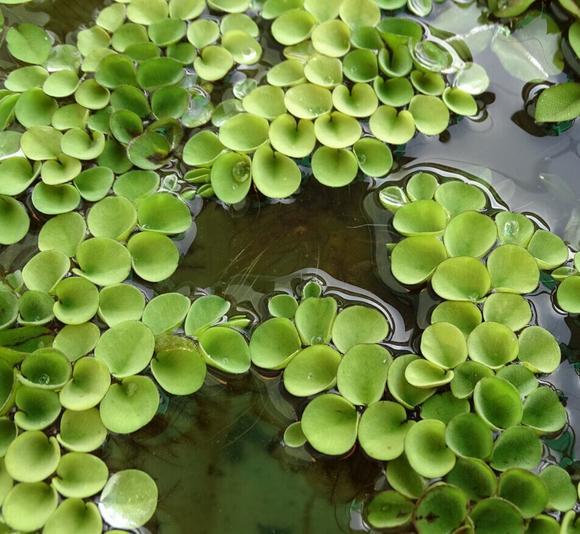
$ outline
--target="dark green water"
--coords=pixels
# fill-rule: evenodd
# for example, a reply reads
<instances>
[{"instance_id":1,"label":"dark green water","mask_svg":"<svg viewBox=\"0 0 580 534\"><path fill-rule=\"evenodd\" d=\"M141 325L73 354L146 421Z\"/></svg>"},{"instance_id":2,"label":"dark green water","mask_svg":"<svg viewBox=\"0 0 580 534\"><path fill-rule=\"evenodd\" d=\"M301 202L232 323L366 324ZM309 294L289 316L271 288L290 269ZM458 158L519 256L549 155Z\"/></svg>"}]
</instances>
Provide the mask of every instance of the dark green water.
<instances>
[{"instance_id":1,"label":"dark green water","mask_svg":"<svg viewBox=\"0 0 580 534\"><path fill-rule=\"evenodd\" d=\"M381 482L380 464L366 460L360 452L341 460L320 460L303 451L292 451L281 446L281 434L300 408L285 396L276 377L264 378L253 372L248 376L224 381L212 376L201 391L190 398L167 398L161 412L147 428L132 436L111 438L104 453L112 471L132 466L144 469L156 479L161 493L158 512L147 531L162 534L328 534L363 531L357 504ZM171 290L192 291L208 288L233 300L239 308L261 316L264 312L264 296L273 291L295 287L311 276L320 276L334 293L345 299L362 299L387 310L396 325L392 343L404 348L414 336L416 311L423 310L426 296L403 296L388 274L384 244L389 239L388 214L379 206L373 184L361 182L340 190L329 191L310 180L293 203L248 206L239 211L229 211L212 201L206 201L196 220L197 232L192 243L183 242L187 252L175 277L151 290L162 292ZM518 126L515 114L521 110L524 81L511 75L490 49L500 30L495 26L480 26L477 6L459 7L449 0L429 18L443 28L470 35L467 40L475 48L474 59L485 67L492 79L486 118L480 122L465 120L451 127L442 139L417 137L407 146L406 157L388 180L399 180L413 168L428 169L447 175L454 168L485 180L512 209L534 213L577 248L580 244L580 128L576 126L559 136L536 137ZM48 26L64 38L66 32L88 22L101 1L56 0L39 3L33 13L18 7L13 13L22 20L42 19L42 10L54 14ZM532 297L539 323L551 330L568 349L571 360L580 359L579 322L557 315L550 303L548 289L541 289ZM573 367L565 362L552 379L567 397L572 428L580 426L580 387ZM22 264L31 246L0 252L2 266ZM570 441L554 445L571 457ZM531 57L549 53L539 43Z\"/></svg>"}]
</instances>

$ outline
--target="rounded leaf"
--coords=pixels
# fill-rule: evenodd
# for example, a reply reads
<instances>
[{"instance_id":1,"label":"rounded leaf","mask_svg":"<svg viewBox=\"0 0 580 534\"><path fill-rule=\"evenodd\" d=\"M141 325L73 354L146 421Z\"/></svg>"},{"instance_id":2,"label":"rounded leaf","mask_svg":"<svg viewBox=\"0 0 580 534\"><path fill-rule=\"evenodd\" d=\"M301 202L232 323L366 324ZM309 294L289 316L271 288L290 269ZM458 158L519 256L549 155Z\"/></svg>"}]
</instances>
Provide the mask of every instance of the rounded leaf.
<instances>
[{"instance_id":1,"label":"rounded leaf","mask_svg":"<svg viewBox=\"0 0 580 534\"><path fill-rule=\"evenodd\" d=\"M301 181L301 173L297 164L289 157L281 153L274 151L267 146L261 146L255 153L252 162L252 168L253 182L256 187L261 193L270 198L285 198L295 193L299 188Z\"/></svg>"},{"instance_id":2,"label":"rounded leaf","mask_svg":"<svg viewBox=\"0 0 580 534\"><path fill-rule=\"evenodd\" d=\"M174 242L168 237L159 233L146 231L136 234L129 240L127 247L131 255L133 270L143 279L152 282L158 282L168 278L177 270L179 259L179 252Z\"/></svg>"},{"instance_id":3,"label":"rounded leaf","mask_svg":"<svg viewBox=\"0 0 580 534\"><path fill-rule=\"evenodd\" d=\"M98 308L98 291L94 284L84 278L78 277L68 277L59 282L54 289L54 293L57 301L54 305L53 310L56 318L60 321L66 324L75 325L85 323L93 318L97 312Z\"/></svg>"},{"instance_id":4,"label":"rounded leaf","mask_svg":"<svg viewBox=\"0 0 580 534\"><path fill-rule=\"evenodd\" d=\"M131 469L120 471L111 476L100 496L98 506L103 519L114 528L127 529L136 529L146 524L153 515L157 506L158 494L157 486L150 476L139 470Z\"/></svg>"},{"instance_id":5,"label":"rounded leaf","mask_svg":"<svg viewBox=\"0 0 580 534\"><path fill-rule=\"evenodd\" d=\"M286 92L285 99L285 104L289 113L300 119L314 119L329 112L332 107L332 95L328 89L312 84L307 83L293 86Z\"/></svg>"},{"instance_id":6,"label":"rounded leaf","mask_svg":"<svg viewBox=\"0 0 580 534\"><path fill-rule=\"evenodd\" d=\"M529 470L535 469L541 461L543 445L536 433L532 429L521 426L513 426L502 432L495 442L492 456L490 464L495 470L502 471L516 467Z\"/></svg>"},{"instance_id":7,"label":"rounded leaf","mask_svg":"<svg viewBox=\"0 0 580 534\"><path fill-rule=\"evenodd\" d=\"M33 483L23 483L15 485L7 495L2 506L3 518L7 525L13 530L26 532L37 531L43 527L57 507L58 501L58 497L56 491L50 486L43 482L35 482Z\"/></svg>"},{"instance_id":8,"label":"rounded leaf","mask_svg":"<svg viewBox=\"0 0 580 534\"><path fill-rule=\"evenodd\" d=\"M432 236L412 236L404 239L397 244L392 251L391 256L391 269L394 276L399 282L409 285L414 285L423 283L430 278L438 266L442 262L447 258L447 252L440 240Z\"/></svg>"},{"instance_id":9,"label":"rounded leaf","mask_svg":"<svg viewBox=\"0 0 580 534\"><path fill-rule=\"evenodd\" d=\"M237 374L243 374L249 370L251 361L249 348L247 343L243 336L238 332L226 327L214 327L205 331L199 335L199 343L207 364L220 370L228 373Z\"/></svg>"},{"instance_id":10,"label":"rounded leaf","mask_svg":"<svg viewBox=\"0 0 580 534\"><path fill-rule=\"evenodd\" d=\"M475 408L476 412L494 429L505 429L511 427L520 423L523 413L523 409L518 390L509 381L496 377L484 377L476 384L473 395Z\"/></svg>"},{"instance_id":11,"label":"rounded leaf","mask_svg":"<svg viewBox=\"0 0 580 534\"><path fill-rule=\"evenodd\" d=\"M445 424L440 421L434 420L421 420L411 427L407 433L405 439L405 453L410 464L417 473L427 478L436 478L441 477L448 473L454 467L456 459L455 455L447 446L445 442L445 436L446 428Z\"/></svg>"},{"instance_id":12,"label":"rounded leaf","mask_svg":"<svg viewBox=\"0 0 580 534\"><path fill-rule=\"evenodd\" d=\"M487 260L487 266L491 280L492 287L498 291L523 294L534 291L538 285L540 273L536 262L532 255L523 248L517 245L506 244L495 249L489 256Z\"/></svg>"},{"instance_id":13,"label":"rounded leaf","mask_svg":"<svg viewBox=\"0 0 580 534\"><path fill-rule=\"evenodd\" d=\"M395 358L389 368L387 382L388 390L392 396L406 408L411 409L417 405L421 404L435 393L435 389L422 388L418 388L410 384L405 376L406 370L411 363L419 359L416 355L409 354Z\"/></svg>"},{"instance_id":14,"label":"rounded leaf","mask_svg":"<svg viewBox=\"0 0 580 534\"><path fill-rule=\"evenodd\" d=\"M69 410L82 411L95 407L102 399L108 390L111 383L111 379L109 369L105 363L92 357L85 357L80 359L75 363L71 380L63 388L60 393L60 401L63 407Z\"/></svg>"},{"instance_id":15,"label":"rounded leaf","mask_svg":"<svg viewBox=\"0 0 580 534\"><path fill-rule=\"evenodd\" d=\"M448 424L446 431L446 444L459 456L472 458L485 459L489 457L492 451L493 445L493 439L492 432L488 425L476 414L468 413L455 416Z\"/></svg>"},{"instance_id":16,"label":"rounded leaf","mask_svg":"<svg viewBox=\"0 0 580 534\"><path fill-rule=\"evenodd\" d=\"M65 410L62 416L60 426L60 432L57 436L59 443L64 447L70 450L80 452L90 452L100 447L104 442L107 436L107 430L104 426L97 408L80 411Z\"/></svg>"},{"instance_id":17,"label":"rounded leaf","mask_svg":"<svg viewBox=\"0 0 580 534\"><path fill-rule=\"evenodd\" d=\"M266 321L258 326L253 333L249 345L252 362L259 367L266 369L279 369L285 367L291 359L302 347L300 337L292 321L286 318L278 317Z\"/></svg>"},{"instance_id":18,"label":"rounded leaf","mask_svg":"<svg viewBox=\"0 0 580 534\"><path fill-rule=\"evenodd\" d=\"M431 323L438 323L442 322L449 323L460 329L466 337L482 322L482 314L478 307L474 303L458 301L444 301L436 306L431 315Z\"/></svg>"},{"instance_id":19,"label":"rounded leaf","mask_svg":"<svg viewBox=\"0 0 580 534\"><path fill-rule=\"evenodd\" d=\"M415 121L413 116L409 111L405 110L397 111L394 107L383 105L378 108L370 117L369 126L372 133L376 138L384 142L396 145L403 145L410 141L415 134Z\"/></svg>"},{"instance_id":20,"label":"rounded leaf","mask_svg":"<svg viewBox=\"0 0 580 534\"><path fill-rule=\"evenodd\" d=\"M121 434L130 434L147 425L153 418L157 412L160 400L159 393L155 384L150 378L143 376L130 376L111 386L100 404L100 414L103 424L109 431Z\"/></svg>"},{"instance_id":21,"label":"rounded leaf","mask_svg":"<svg viewBox=\"0 0 580 534\"><path fill-rule=\"evenodd\" d=\"M304 349L294 356L284 370L284 385L287 391L293 395L299 397L306 397L314 395L330 388L336 383L337 372L341 359L340 354L330 347L325 345L318 344Z\"/></svg>"},{"instance_id":22,"label":"rounded leaf","mask_svg":"<svg viewBox=\"0 0 580 534\"><path fill-rule=\"evenodd\" d=\"M182 325L189 310L192 302L186 297L179 293L166 293L157 296L148 302L143 313L142 322L150 328L154 335L159 335L164 333L171 332Z\"/></svg>"},{"instance_id":23,"label":"rounded leaf","mask_svg":"<svg viewBox=\"0 0 580 534\"><path fill-rule=\"evenodd\" d=\"M509 502L498 497L492 497L479 502L473 509L471 513L471 518L478 533L483 534L493 534L500 531L506 534L517 534L523 531L524 527L524 520L517 508Z\"/></svg>"},{"instance_id":24,"label":"rounded leaf","mask_svg":"<svg viewBox=\"0 0 580 534\"><path fill-rule=\"evenodd\" d=\"M139 321L131 320L117 324L104 332L99 340L95 349L95 358L106 363L112 375L118 378L122 378L137 374L147 367L153 355L155 340L153 334L149 328Z\"/></svg>"},{"instance_id":25,"label":"rounded leaf","mask_svg":"<svg viewBox=\"0 0 580 534\"><path fill-rule=\"evenodd\" d=\"M404 236L423 235L440 235L444 232L448 219L446 212L438 203L432 200L418 200L401 206L396 212L393 221L393 225L397 231Z\"/></svg>"},{"instance_id":26,"label":"rounded leaf","mask_svg":"<svg viewBox=\"0 0 580 534\"><path fill-rule=\"evenodd\" d=\"M305 119L297 121L292 115L282 114L271 122L269 132L269 138L273 147L280 152L288 156L295 158L302 158L311 154L316 144L316 139L313 122Z\"/></svg>"},{"instance_id":27,"label":"rounded leaf","mask_svg":"<svg viewBox=\"0 0 580 534\"><path fill-rule=\"evenodd\" d=\"M511 329L503 324L486 321L475 328L468 337L468 349L470 358L493 369L497 369L509 362L513 361L518 355L518 342L517 338Z\"/></svg>"},{"instance_id":28,"label":"rounded leaf","mask_svg":"<svg viewBox=\"0 0 580 534\"><path fill-rule=\"evenodd\" d=\"M450 369L455 367L466 360L468 352L464 335L457 327L449 323L439 322L431 325L424 331L421 340L421 352L426 359L445 369Z\"/></svg>"},{"instance_id":29,"label":"rounded leaf","mask_svg":"<svg viewBox=\"0 0 580 534\"><path fill-rule=\"evenodd\" d=\"M55 476L52 481L53 486L62 496L72 498L87 498L99 492L104 486L107 481L109 471L105 463L99 458L91 454L76 452L72 452L63 456L60 460Z\"/></svg>"},{"instance_id":30,"label":"rounded leaf","mask_svg":"<svg viewBox=\"0 0 580 534\"><path fill-rule=\"evenodd\" d=\"M103 288L99 295L99 316L110 328L124 321L141 319L145 305L145 298L142 292L136 287L126 284L117 284Z\"/></svg>"},{"instance_id":31,"label":"rounded leaf","mask_svg":"<svg viewBox=\"0 0 580 534\"><path fill-rule=\"evenodd\" d=\"M269 124L264 118L248 113L240 113L229 119L221 126L219 133L219 139L223 145L230 149L243 152L247 152L255 150L268 139Z\"/></svg>"},{"instance_id":32,"label":"rounded leaf","mask_svg":"<svg viewBox=\"0 0 580 534\"><path fill-rule=\"evenodd\" d=\"M405 410L400 404L389 401L381 401L373 404L364 411L359 422L358 433L358 439L363 449L371 458L383 461L392 460L400 456L403 452L405 444L405 436L415 423L407 420L407 415Z\"/></svg>"},{"instance_id":33,"label":"rounded leaf","mask_svg":"<svg viewBox=\"0 0 580 534\"><path fill-rule=\"evenodd\" d=\"M151 363L151 368L153 375L162 388L169 393L175 395L189 395L195 392L201 388L204 382L206 374L206 364L202 355L196 350L172 349L174 350L163 350L156 353Z\"/></svg>"},{"instance_id":34,"label":"rounded leaf","mask_svg":"<svg viewBox=\"0 0 580 534\"><path fill-rule=\"evenodd\" d=\"M460 527L467 515L468 501L467 497L463 491L455 486L446 484L436 484L428 489L419 502L415 511L415 524L419 533L440 532L449 532Z\"/></svg>"},{"instance_id":35,"label":"rounded leaf","mask_svg":"<svg viewBox=\"0 0 580 534\"><path fill-rule=\"evenodd\" d=\"M15 199L4 195L0 195L0 245L9 245L14 244L22 240L28 232L30 225L30 220L24 205Z\"/></svg>"},{"instance_id":36,"label":"rounded leaf","mask_svg":"<svg viewBox=\"0 0 580 534\"><path fill-rule=\"evenodd\" d=\"M21 434L12 441L8 447L5 458L5 467L9 475L15 480L21 482L39 482L47 478L55 472L60 460L60 448L55 438L46 436L45 432L37 431L28 431Z\"/></svg>"},{"instance_id":37,"label":"rounded leaf","mask_svg":"<svg viewBox=\"0 0 580 534\"><path fill-rule=\"evenodd\" d=\"M511 330L516 331L520 330L528 324L532 318L532 313L530 305L528 301L519 295L507 293L495 293L488 296L484 304L483 312L484 320L502 324L508 326Z\"/></svg>"},{"instance_id":38,"label":"rounded leaf","mask_svg":"<svg viewBox=\"0 0 580 534\"><path fill-rule=\"evenodd\" d=\"M356 405L369 405L380 400L384 394L389 368L392 361L392 357L388 350L376 344L361 344L350 347L340 362L337 373L337 384L339 392L347 399Z\"/></svg>"},{"instance_id":39,"label":"rounded leaf","mask_svg":"<svg viewBox=\"0 0 580 534\"><path fill-rule=\"evenodd\" d=\"M546 507L552 509L565 512L569 510L575 505L577 498L577 493L576 489L572 483L570 475L562 468L556 465L549 465L541 471L539 475L546 486L548 491L548 502Z\"/></svg>"},{"instance_id":40,"label":"rounded leaf","mask_svg":"<svg viewBox=\"0 0 580 534\"><path fill-rule=\"evenodd\" d=\"M323 146L316 149L311 159L312 170L315 178L322 184L329 187L342 187L351 183L356 177L358 173L358 163L356 158L350 150L342 149L335 149Z\"/></svg>"},{"instance_id":41,"label":"rounded leaf","mask_svg":"<svg viewBox=\"0 0 580 534\"><path fill-rule=\"evenodd\" d=\"M389 528L395 528L407 524L411 520L414 508L414 503L395 491L384 491L375 495L368 504L366 510L367 519L370 525L378 529Z\"/></svg>"},{"instance_id":42,"label":"rounded leaf","mask_svg":"<svg viewBox=\"0 0 580 534\"><path fill-rule=\"evenodd\" d=\"M86 503L79 499L74 498L64 500L52 514L46 523L43 530L43 534L96 534L102 531L102 519L98 510L94 503Z\"/></svg>"},{"instance_id":43,"label":"rounded leaf","mask_svg":"<svg viewBox=\"0 0 580 534\"><path fill-rule=\"evenodd\" d=\"M561 360L561 351L557 340L550 332L543 328L538 326L530 326L522 331L519 338L519 348L518 359L536 373L551 373L557 369Z\"/></svg>"},{"instance_id":44,"label":"rounded leaf","mask_svg":"<svg viewBox=\"0 0 580 534\"><path fill-rule=\"evenodd\" d=\"M306 407L302 416L301 423L304 434L312 447L322 454L338 456L347 453L355 444L357 435L358 417L355 407L347 400L337 395L331 394L324 394L313 399Z\"/></svg>"},{"instance_id":45,"label":"rounded leaf","mask_svg":"<svg viewBox=\"0 0 580 534\"><path fill-rule=\"evenodd\" d=\"M514 468L506 471L500 476L499 481L498 495L517 506L523 517L527 519L535 516L542 512L548 503L549 494L546 485L540 477L533 473L518 468Z\"/></svg>"},{"instance_id":46,"label":"rounded leaf","mask_svg":"<svg viewBox=\"0 0 580 534\"><path fill-rule=\"evenodd\" d=\"M567 413L558 396L554 390L546 386L542 386L531 392L525 400L522 420L522 424L530 427L541 433L554 433L560 431L565 425L567 421Z\"/></svg>"}]
</instances>

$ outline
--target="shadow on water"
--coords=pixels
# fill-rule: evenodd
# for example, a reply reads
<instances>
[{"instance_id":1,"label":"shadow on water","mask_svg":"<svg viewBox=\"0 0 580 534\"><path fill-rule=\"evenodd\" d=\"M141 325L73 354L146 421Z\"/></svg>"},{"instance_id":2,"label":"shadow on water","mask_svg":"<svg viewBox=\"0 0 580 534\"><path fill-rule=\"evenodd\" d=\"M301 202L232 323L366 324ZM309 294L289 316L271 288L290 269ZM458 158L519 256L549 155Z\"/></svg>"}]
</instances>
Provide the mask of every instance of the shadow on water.
<instances>
[{"instance_id":1,"label":"shadow on water","mask_svg":"<svg viewBox=\"0 0 580 534\"><path fill-rule=\"evenodd\" d=\"M255 281L259 290L268 290L259 277L281 277L306 267L320 268L336 278L364 288L381 297L386 295L387 291L374 274L374 263L369 251L373 245L372 223L363 212L363 200L368 190L368 185L360 181L345 188L330 190L311 180L292 203L264 205L256 209L249 208L239 213L227 211L215 202L207 202L196 221L198 228L196 240L180 267L178 272L167 284L176 287L182 284L198 287L209 287L224 291L234 278L240 284L243 278Z\"/></svg>"}]
</instances>

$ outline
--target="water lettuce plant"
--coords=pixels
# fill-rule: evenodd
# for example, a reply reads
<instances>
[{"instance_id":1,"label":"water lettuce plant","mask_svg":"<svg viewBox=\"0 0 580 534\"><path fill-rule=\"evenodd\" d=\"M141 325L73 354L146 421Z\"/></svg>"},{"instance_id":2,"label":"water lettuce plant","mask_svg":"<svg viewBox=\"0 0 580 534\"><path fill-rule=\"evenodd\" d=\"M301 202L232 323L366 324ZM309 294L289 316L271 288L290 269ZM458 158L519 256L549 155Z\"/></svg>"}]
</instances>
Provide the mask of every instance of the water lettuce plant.
<instances>
[{"instance_id":1,"label":"water lettuce plant","mask_svg":"<svg viewBox=\"0 0 580 534\"><path fill-rule=\"evenodd\" d=\"M472 65L466 48L456 39L441 38L412 19L383 15L376 0L365 2L359 14L352 0L345 0L339 9L322 9L315 3L307 2L289 6L264 3L259 14L271 23L270 37L284 48L260 85L245 73L263 59L260 28L247 13L248 3L193 2L160 2L118 2L101 10L94 26L79 31L75 44L61 44L45 29L26 23L9 28L5 45L18 66L10 73L0 98L1 129L18 133L17 149L3 149L0 167L0 198L9 233L0 236L1 244L12 244L24 238L29 222L24 205L16 198L31 186L33 207L44 215L64 215L80 209L82 201L97 202L89 230L94 237L109 237L123 242L136 230L151 230L174 235L186 230L187 216L178 224L166 226L151 225L147 215L171 200L145 198L156 194L155 172L167 165L177 167L177 185L170 194L216 196L227 205L241 202L253 188L268 198L287 198L300 189L304 159L311 163L313 177L328 187L345 186L358 176L384 177L392 165L391 146L407 143L418 131L430 136L442 133L455 116L475 116L480 106L473 98L487 89L484 85L471 92L451 82ZM117 208L123 212L123 228L105 228L99 219ZM170 243L153 243L151 237L140 239L138 264L147 263L147 248L159 244L169 251ZM410 1L408 10L421 17L431 10ZM138 191L127 189L137 176L148 179ZM127 198L133 205L108 198L112 194ZM371 131L362 132L368 119ZM175 164L182 160L191 170Z\"/></svg>"},{"instance_id":2,"label":"water lettuce plant","mask_svg":"<svg viewBox=\"0 0 580 534\"><path fill-rule=\"evenodd\" d=\"M53 278L44 285L46 291L27 289L25 284L40 284L38 276L51 266L41 262L35 272L30 266L17 287L4 284L1 293L6 304L6 325L0 333L0 368L2 384L2 413L8 414L12 425L5 428L3 464L13 487L4 498L3 515L9 528L25 531L60 526L62 532L77 532L77 510L86 507L81 527L90 533L102 528L103 521L115 528L137 528L149 521L156 507L157 489L149 475L132 469L109 474L107 467L95 454L110 433L121 435L132 433L146 426L156 416L160 401L160 389L171 395L190 395L203 386L208 369L231 374L246 373L253 364L264 370L282 370L284 387L293 395L306 398L336 387L346 396L320 395L320 410L308 409L301 432L327 454L341 454L351 447L357 435L358 416L353 404L375 406L362 420L364 446L378 456L393 455L375 436L376 425L393 417L406 421L405 409L395 403L376 403L382 396L392 355L382 344L390 331L390 321L382 312L364 305L339 306L336 298L321 296L316 284L306 285L300 303L291 294L275 294L268 305L273 317L246 333L251 320L243 315L227 316L231 303L216 295L198 295L193 300L179 293L162 294L149 300L136 286L114 282L99 289L86 278L73 275L63 276L56 262ZM44 296L55 310L63 302L57 288L65 282L80 282L83 288L74 287L69 298L70 318L61 329L55 337L45 326L26 324L17 312L13 318L9 308L21 309L31 292ZM337 403L356 425L345 425L331 441L326 432L316 435L326 423L327 408ZM37 508L30 518L24 512L33 502ZM403 432L392 443L401 449ZM105 328L96 327L97 318L106 324Z\"/></svg>"},{"instance_id":3,"label":"water lettuce plant","mask_svg":"<svg viewBox=\"0 0 580 534\"><path fill-rule=\"evenodd\" d=\"M549 374L560 366L560 347L551 332L534 323L527 294L534 292L540 283L540 273L553 271L560 284L555 294L559 306L567 313L575 313L576 258L560 238L524 215L507 211L492 212L479 184L445 180L423 171L406 177L400 185L388 185L379 194L380 201L392 214L392 227L398 241L389 245L391 271L403 291L429 285L436 301L429 325L420 333L419 353L395 356L387 373L386 391L405 409L420 409L420 420L408 420L402 447L392 458L375 455L379 449L362 447L369 456L387 461L387 489L375 495L366 506L366 520L377 529L412 524L418 532L450 531L519 532L528 521L531 528L543 528L545 513L554 509L555 489L552 478L562 474L562 492L572 498L575 491L569 474L552 464L537 469L542 458L542 437L556 434L566 426L566 412L555 390L538 382L536 375ZM386 445L396 435L392 429L382 443ZM360 437L365 411L358 425ZM427 508L430 520L421 520ZM411 476L420 477L410 487ZM430 479L439 479L431 485L425 483Z\"/></svg>"},{"instance_id":4,"label":"water lettuce plant","mask_svg":"<svg viewBox=\"0 0 580 534\"><path fill-rule=\"evenodd\" d=\"M534 323L525 295L539 284L539 272L568 261L569 251L552 233L521 222L521 216L505 211L489 217L485 195L475 185L448 181L424 173L412 175L398 193L381 191L381 200L406 199L403 205L384 202L394 212L392 228L405 230L392 250L392 273L404 284L431 285L440 300L418 342L418 354L400 354L388 345L393 322L385 312L367 304L345 303L323 293L317 283L306 283L298 296L284 292L273 295L266 304L271 317L255 325L247 316L230 314L230 303L218 295L167 293L148 299L137 286L115 280L116 267L97 284L86 276L102 276L101 268L71 273L70 244L47 239L45 250L34 256L19 276L10 277L1 288L4 327L0 334L0 370L3 383L2 405L9 424L2 427L6 475L13 485L3 501L3 517L9 527L27 531L43 528L97 532L104 523L117 528L137 528L153 517L158 489L147 474L132 469L109 474L107 466L95 454L110 434L125 435L141 429L155 418L163 391L171 395L190 395L202 387L207 373L245 374L252 365L259 372L280 373L282 385L291 396L305 400L299 420L290 424L283 437L288 447L308 447L318 454L341 457L358 446L372 459L385 463L389 488L368 500L364 517L375 528L413 523L418 532L429 532L432 521L452 530L473 524L490 533L495 528L519 529L525 522L543 523L551 510L571 511L577 498L569 473L550 464L535 472L542 459L542 437L556 435L568 423L565 409L553 388L539 383L535 375L553 372L561 362L560 348L551 333ZM483 230L464 246L473 256L455 255L447 248L464 234L463 225L479 224ZM397 247L410 241L416 243L415 259L429 256L430 269L415 266ZM56 337L44 325L51 321L49 300L61 327ZM42 317L36 322L23 321L23 301ZM427 254L438 243L437 262ZM498 523L486 525L490 514ZM103 237L107 246L118 241ZM176 224L172 218L161 224Z\"/></svg>"},{"instance_id":5,"label":"water lettuce plant","mask_svg":"<svg viewBox=\"0 0 580 534\"><path fill-rule=\"evenodd\" d=\"M172 395L190 395L202 387L209 366L228 373L240 373L249 370L251 359L249 345L240 331L251 322L243 316L224 317L230 307L228 302L216 295L200 295L193 301L179 293L159 295L147 302L142 290L125 283L106 284L101 290L84 277L69 275L62 278L59 263L42 262L37 259L15 287L5 284L1 286L3 325L0 335L0 372L2 413L8 416L2 431L4 476L10 487L3 496L2 512L7 528L26 532L42 529L63 532L100 532L104 521L113 528L138 528L149 521L157 506L157 487L147 473L130 469L109 474L107 466L95 453L103 444L109 432L122 435L134 432L148 424L158 412L161 389ZM61 327L56 336L44 325L54 320L55 315ZM27 289L26 283L46 289ZM97 318L104 322L106 328L99 328ZM71 288L61 289L64 283L74 284ZM177 334L185 331L190 339Z\"/></svg>"},{"instance_id":6,"label":"water lettuce plant","mask_svg":"<svg viewBox=\"0 0 580 534\"><path fill-rule=\"evenodd\" d=\"M98 14L95 25L79 31L74 44L60 44L54 34L27 22L6 31L6 46L16 64L0 93L0 246L17 244L38 226L37 247L19 271L0 280L0 464L6 491L0 494L3 527L10 531L70 534L141 528L152 518L159 500L155 480L140 470L111 471L98 455L109 434L128 435L151 423L166 395L191 395L203 387L207 374L277 373L287 394L302 403L298 419L289 425L283 436L288 447L306 447L317 455L345 457L355 446L384 466L389 488L369 498L364 517L375 529L413 525L418 532L518 532L552 523L544 512L564 511L564 529L574 524L575 489L566 470L540 464L543 437L556 435L568 422L557 392L535 378L558 368L562 354L553 334L534 322L526 295L536 289L542 272L552 271L560 283L555 297L562 312L580 313L579 261L560 238L518 213L490 211L482 188L422 172L412 175L402 187L391 185L379 193L383 204L394 212L392 226L400 238L391 250L391 273L402 286L429 286L438 301L412 355L388 346L394 321L381 309L324 295L318 283L305 284L298 295L278 292L266 302L270 317L257 323L231 310L231 303L217 294L145 293L142 287L169 279L179 266L180 242L193 232L193 196L216 197L225 204L241 203L253 189L269 199L287 198L299 190L306 167L324 187L343 187L360 176L384 177L393 166L393 147L402 147L417 134L440 136L454 120L477 115L488 80L457 37L444 36L412 18L391 13L405 5L416 17L426 16L432 7L429 1L345 0L341 2L268 0L258 7L260 17L271 22L268 36L262 35L248 0L135 0L111 3ZM268 38L276 41L280 52L259 82L252 77ZM460 82L475 70L481 83Z\"/></svg>"}]
</instances>

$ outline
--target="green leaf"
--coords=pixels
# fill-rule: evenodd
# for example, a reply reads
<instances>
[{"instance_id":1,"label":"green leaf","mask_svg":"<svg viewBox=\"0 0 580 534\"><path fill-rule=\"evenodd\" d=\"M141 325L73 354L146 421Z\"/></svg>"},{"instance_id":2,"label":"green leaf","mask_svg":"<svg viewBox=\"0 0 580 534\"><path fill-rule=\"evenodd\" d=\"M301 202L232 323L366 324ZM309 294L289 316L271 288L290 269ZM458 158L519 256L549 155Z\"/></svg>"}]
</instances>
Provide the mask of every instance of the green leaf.
<instances>
[{"instance_id":1,"label":"green leaf","mask_svg":"<svg viewBox=\"0 0 580 534\"><path fill-rule=\"evenodd\" d=\"M571 47L576 55L576 56L580 57L580 20L578 20L572 24L569 29L568 38Z\"/></svg>"},{"instance_id":2,"label":"green leaf","mask_svg":"<svg viewBox=\"0 0 580 534\"><path fill-rule=\"evenodd\" d=\"M35 64L43 64L48 58L52 45L51 40L47 32L34 24L24 23L14 27L10 28L6 35L6 39L9 51L15 58L26 63Z\"/></svg>"},{"instance_id":3,"label":"green leaf","mask_svg":"<svg viewBox=\"0 0 580 534\"><path fill-rule=\"evenodd\" d=\"M105 521L111 526L124 529L132 529L141 527L151 518L157 505L158 493L154 480L148 475L141 471L131 469L117 472L110 478L101 495L99 502L99 509Z\"/></svg>"},{"instance_id":4,"label":"green leaf","mask_svg":"<svg viewBox=\"0 0 580 534\"><path fill-rule=\"evenodd\" d=\"M559 122L576 119L580 114L580 83L574 82L567 82L549 88L541 92L536 105L535 116L535 120L539 122Z\"/></svg>"},{"instance_id":5,"label":"green leaf","mask_svg":"<svg viewBox=\"0 0 580 534\"><path fill-rule=\"evenodd\" d=\"M501 18L511 18L523 14L533 2L533 0L516 0L498 1L492 0L487 3L492 10L494 15Z\"/></svg>"}]
</instances>

